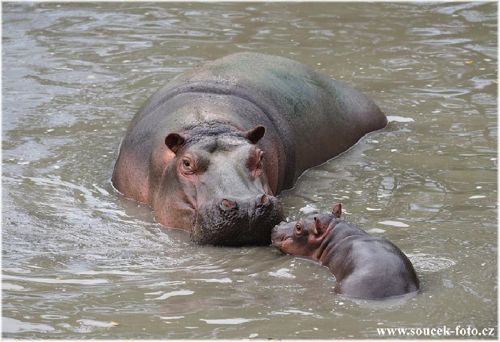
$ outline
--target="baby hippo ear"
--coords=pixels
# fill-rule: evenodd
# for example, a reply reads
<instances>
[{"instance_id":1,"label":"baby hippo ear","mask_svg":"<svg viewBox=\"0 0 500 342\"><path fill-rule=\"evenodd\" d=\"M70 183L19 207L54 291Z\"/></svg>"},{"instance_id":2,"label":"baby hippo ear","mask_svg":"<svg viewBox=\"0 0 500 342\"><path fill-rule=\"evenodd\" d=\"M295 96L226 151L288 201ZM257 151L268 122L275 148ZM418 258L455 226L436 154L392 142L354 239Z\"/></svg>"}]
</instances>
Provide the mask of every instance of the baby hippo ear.
<instances>
[{"instance_id":1,"label":"baby hippo ear","mask_svg":"<svg viewBox=\"0 0 500 342\"><path fill-rule=\"evenodd\" d=\"M332 211L332 213L335 217L340 218L341 216L342 207L341 203L339 203L335 205Z\"/></svg>"},{"instance_id":2,"label":"baby hippo ear","mask_svg":"<svg viewBox=\"0 0 500 342\"><path fill-rule=\"evenodd\" d=\"M320 220L316 217L314 217L314 226L313 224L309 231L309 232L315 236L317 236L321 233L322 229L322 224Z\"/></svg>"},{"instance_id":3,"label":"baby hippo ear","mask_svg":"<svg viewBox=\"0 0 500 342\"><path fill-rule=\"evenodd\" d=\"M166 136L165 141L166 146L173 152L177 155L178 150L185 144L186 140L181 134L177 133L170 133L170 134Z\"/></svg>"},{"instance_id":4,"label":"baby hippo ear","mask_svg":"<svg viewBox=\"0 0 500 342\"><path fill-rule=\"evenodd\" d=\"M265 134L266 129L264 126L260 125L259 125L254 128L250 130L243 133L243 134L252 144L256 144Z\"/></svg>"}]
</instances>

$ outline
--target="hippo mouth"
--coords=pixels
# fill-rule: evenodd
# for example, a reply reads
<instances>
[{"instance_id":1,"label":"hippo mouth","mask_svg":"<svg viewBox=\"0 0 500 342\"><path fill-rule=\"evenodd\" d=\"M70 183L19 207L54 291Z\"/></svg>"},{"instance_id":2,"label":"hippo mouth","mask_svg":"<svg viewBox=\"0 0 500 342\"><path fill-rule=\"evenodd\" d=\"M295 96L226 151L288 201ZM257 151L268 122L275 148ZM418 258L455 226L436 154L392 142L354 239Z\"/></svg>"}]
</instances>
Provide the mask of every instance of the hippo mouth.
<instances>
[{"instance_id":1,"label":"hippo mouth","mask_svg":"<svg viewBox=\"0 0 500 342\"><path fill-rule=\"evenodd\" d=\"M226 199L208 204L201 207L195 214L191 236L192 241L200 245L231 246L258 245L269 245L271 241L271 231L273 227L283 220L283 211L280 203L277 198L265 195L267 200L263 201L260 194L257 201L241 201L237 202Z\"/></svg>"},{"instance_id":2,"label":"hippo mouth","mask_svg":"<svg viewBox=\"0 0 500 342\"><path fill-rule=\"evenodd\" d=\"M283 244L288 240L292 238L292 237L285 234L280 234L278 235L272 234L272 238L271 236L272 242L272 246L278 249L282 250Z\"/></svg>"}]
</instances>

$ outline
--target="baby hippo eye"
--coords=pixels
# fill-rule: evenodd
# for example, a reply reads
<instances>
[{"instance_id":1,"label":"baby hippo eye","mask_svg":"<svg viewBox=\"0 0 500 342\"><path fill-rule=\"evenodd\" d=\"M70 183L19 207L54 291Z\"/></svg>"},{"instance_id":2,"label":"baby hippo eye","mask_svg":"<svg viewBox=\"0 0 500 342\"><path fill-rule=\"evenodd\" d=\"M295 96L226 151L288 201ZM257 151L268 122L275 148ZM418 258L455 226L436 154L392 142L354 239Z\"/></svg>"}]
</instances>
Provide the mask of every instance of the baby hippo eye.
<instances>
[{"instance_id":1,"label":"baby hippo eye","mask_svg":"<svg viewBox=\"0 0 500 342\"><path fill-rule=\"evenodd\" d=\"M297 235L298 234L300 235L302 232L302 228L300 224L301 223L297 223L295 227L295 231Z\"/></svg>"},{"instance_id":2,"label":"baby hippo eye","mask_svg":"<svg viewBox=\"0 0 500 342\"><path fill-rule=\"evenodd\" d=\"M186 159L183 160L183 165L187 168L189 168L191 165L190 161Z\"/></svg>"}]
</instances>

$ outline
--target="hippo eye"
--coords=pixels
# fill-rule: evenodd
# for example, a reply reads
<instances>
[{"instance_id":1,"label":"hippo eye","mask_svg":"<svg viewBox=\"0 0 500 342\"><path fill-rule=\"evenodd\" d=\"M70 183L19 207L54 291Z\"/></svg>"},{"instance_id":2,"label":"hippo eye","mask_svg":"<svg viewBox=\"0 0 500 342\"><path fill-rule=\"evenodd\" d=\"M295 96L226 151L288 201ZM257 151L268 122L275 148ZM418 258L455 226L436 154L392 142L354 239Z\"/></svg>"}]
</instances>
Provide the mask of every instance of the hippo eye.
<instances>
[{"instance_id":1,"label":"hippo eye","mask_svg":"<svg viewBox=\"0 0 500 342\"><path fill-rule=\"evenodd\" d=\"M258 161L256 167L257 168L262 168L263 159L264 155L264 152L262 151L261 150L258 157Z\"/></svg>"},{"instance_id":2,"label":"hippo eye","mask_svg":"<svg viewBox=\"0 0 500 342\"><path fill-rule=\"evenodd\" d=\"M193 162L189 159L187 158L183 158L182 160L183 172L187 174L190 174L194 172L194 166Z\"/></svg>"},{"instance_id":3,"label":"hippo eye","mask_svg":"<svg viewBox=\"0 0 500 342\"><path fill-rule=\"evenodd\" d=\"M295 230L296 234L300 235L302 232L302 228L300 224L301 223L297 223L295 227Z\"/></svg>"},{"instance_id":4,"label":"hippo eye","mask_svg":"<svg viewBox=\"0 0 500 342\"><path fill-rule=\"evenodd\" d=\"M264 157L264 151L260 151L259 158L259 162L263 162L262 161Z\"/></svg>"},{"instance_id":5,"label":"hippo eye","mask_svg":"<svg viewBox=\"0 0 500 342\"><path fill-rule=\"evenodd\" d=\"M255 179L260 177L262 175L263 171L263 160L264 152L261 150L257 149L257 151L250 156L247 162L247 167L250 169L252 177Z\"/></svg>"}]
</instances>

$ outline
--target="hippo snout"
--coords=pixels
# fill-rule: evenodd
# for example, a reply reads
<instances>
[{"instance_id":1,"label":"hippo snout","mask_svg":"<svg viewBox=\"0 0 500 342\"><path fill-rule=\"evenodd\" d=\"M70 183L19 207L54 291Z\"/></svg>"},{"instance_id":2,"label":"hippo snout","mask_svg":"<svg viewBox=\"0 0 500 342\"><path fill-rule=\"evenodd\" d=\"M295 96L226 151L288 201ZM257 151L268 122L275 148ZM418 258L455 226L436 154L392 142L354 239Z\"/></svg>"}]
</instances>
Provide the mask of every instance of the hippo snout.
<instances>
[{"instance_id":1,"label":"hippo snout","mask_svg":"<svg viewBox=\"0 0 500 342\"><path fill-rule=\"evenodd\" d=\"M273 228L272 231L271 236L272 246L281 250L282 245L284 240L285 240L291 236L290 234L292 233L290 228L293 223L282 221Z\"/></svg>"},{"instance_id":2,"label":"hippo snout","mask_svg":"<svg viewBox=\"0 0 500 342\"><path fill-rule=\"evenodd\" d=\"M275 226L272 231L271 236L271 241L273 246L275 247L280 246L285 237L285 234L280 233L278 229L278 226Z\"/></svg>"},{"instance_id":3,"label":"hippo snout","mask_svg":"<svg viewBox=\"0 0 500 342\"><path fill-rule=\"evenodd\" d=\"M259 194L246 198L225 198L214 200L203 205L196 212L194 225L191 235L193 241L198 244L222 245L229 246L254 245L268 245L270 241L271 230L277 224L282 221L284 216L280 201L276 197L264 194Z\"/></svg>"},{"instance_id":4,"label":"hippo snout","mask_svg":"<svg viewBox=\"0 0 500 342\"><path fill-rule=\"evenodd\" d=\"M284 226L282 225L286 222L280 222L280 223L274 226L271 233L271 237L273 241L276 240L282 240L282 239L284 236L284 234L280 234L279 231L280 226Z\"/></svg>"}]
</instances>

